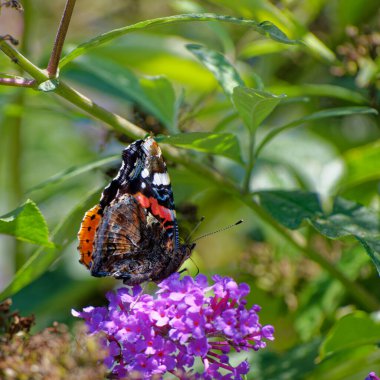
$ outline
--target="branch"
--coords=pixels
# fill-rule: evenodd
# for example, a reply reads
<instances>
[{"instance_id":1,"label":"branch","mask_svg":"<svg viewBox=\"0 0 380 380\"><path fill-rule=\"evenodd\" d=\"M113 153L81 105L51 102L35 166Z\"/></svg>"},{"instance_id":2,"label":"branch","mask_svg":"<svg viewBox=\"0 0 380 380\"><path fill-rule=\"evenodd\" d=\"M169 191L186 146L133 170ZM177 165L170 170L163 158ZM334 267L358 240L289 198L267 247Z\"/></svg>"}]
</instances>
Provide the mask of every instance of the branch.
<instances>
[{"instance_id":1,"label":"branch","mask_svg":"<svg viewBox=\"0 0 380 380\"><path fill-rule=\"evenodd\" d=\"M23 55L9 44L7 42L4 38L0 38L0 48L4 53L6 55L16 64L33 78L34 78L37 83L42 83L50 78L46 75L46 72L42 70L35 65L31 62Z\"/></svg>"},{"instance_id":2,"label":"branch","mask_svg":"<svg viewBox=\"0 0 380 380\"><path fill-rule=\"evenodd\" d=\"M35 87L36 83L37 82L33 79L28 79L20 77L14 77L4 78L0 77L0 85L10 86L19 87L28 87L32 88Z\"/></svg>"},{"instance_id":3,"label":"branch","mask_svg":"<svg viewBox=\"0 0 380 380\"><path fill-rule=\"evenodd\" d=\"M63 14L57 33L53 48L47 68L47 73L50 78L55 78L57 75L59 61L61 56L64 43L72 15L76 0L67 0Z\"/></svg>"}]
</instances>

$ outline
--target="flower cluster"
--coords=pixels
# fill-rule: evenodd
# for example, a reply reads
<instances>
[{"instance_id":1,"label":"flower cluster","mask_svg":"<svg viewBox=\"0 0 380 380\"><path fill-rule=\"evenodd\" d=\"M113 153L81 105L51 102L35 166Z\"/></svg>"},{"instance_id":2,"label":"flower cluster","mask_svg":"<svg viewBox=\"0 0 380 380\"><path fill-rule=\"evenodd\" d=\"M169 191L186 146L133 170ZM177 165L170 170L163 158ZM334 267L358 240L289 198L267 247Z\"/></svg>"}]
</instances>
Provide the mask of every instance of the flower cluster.
<instances>
[{"instance_id":1,"label":"flower cluster","mask_svg":"<svg viewBox=\"0 0 380 380\"><path fill-rule=\"evenodd\" d=\"M238 352L252 349L256 351L266 346L265 340L273 340L274 329L271 325L262 326L259 322L258 314L260 307L255 305L249 309L245 307L247 302L245 298L251 290L247 284L238 284L232 279L227 277L213 276L214 283L210 286L206 276L200 274L194 279L188 275L182 278L176 273L158 284L159 288L155 296L143 294L140 286L118 289L116 293L112 292L108 293L109 307L87 307L81 312L73 310L73 315L85 319L91 333L105 332L105 343L108 347L109 355L106 360L106 364L111 370L112 376L118 378L161 379L164 373L170 372L181 379L241 379L249 370L248 361L243 361L235 367L230 364L228 353L233 349ZM194 373L191 369L196 359L200 359L203 364L202 373Z\"/></svg>"},{"instance_id":2,"label":"flower cluster","mask_svg":"<svg viewBox=\"0 0 380 380\"><path fill-rule=\"evenodd\" d=\"M364 379L367 380L380 380L380 379L376 374L375 372L370 372L368 376Z\"/></svg>"}]
</instances>

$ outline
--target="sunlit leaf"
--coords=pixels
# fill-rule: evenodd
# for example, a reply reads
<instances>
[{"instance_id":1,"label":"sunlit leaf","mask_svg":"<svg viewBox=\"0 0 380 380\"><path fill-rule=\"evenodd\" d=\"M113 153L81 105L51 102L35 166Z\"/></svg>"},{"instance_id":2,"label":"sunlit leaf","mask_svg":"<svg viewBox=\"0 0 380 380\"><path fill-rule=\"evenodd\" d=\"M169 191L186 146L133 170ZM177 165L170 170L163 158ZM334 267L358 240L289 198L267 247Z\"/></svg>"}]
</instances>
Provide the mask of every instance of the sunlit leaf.
<instances>
[{"instance_id":1,"label":"sunlit leaf","mask_svg":"<svg viewBox=\"0 0 380 380\"><path fill-rule=\"evenodd\" d=\"M87 84L94 88L122 99L134 102L147 112L151 114L161 121L170 131L175 130L176 118L177 113L175 92L170 82L165 78L161 76L139 78L131 71L115 62L102 58L91 56L91 58L81 58L79 64L76 64L76 69L71 71L71 75L75 75L75 80L79 82Z\"/></svg>"},{"instance_id":2,"label":"sunlit leaf","mask_svg":"<svg viewBox=\"0 0 380 380\"><path fill-rule=\"evenodd\" d=\"M233 39L228 30L228 26L221 24L223 23L208 22L207 26L214 34L220 41L223 46L223 51L227 52L234 51L234 43ZM184 13L191 14L202 13L206 13L207 11L206 5L203 6L195 1L185 0L171 1L171 5L176 12L177 13Z\"/></svg>"},{"instance_id":3,"label":"sunlit leaf","mask_svg":"<svg viewBox=\"0 0 380 380\"><path fill-rule=\"evenodd\" d=\"M227 96L232 96L233 90L236 86L244 86L244 82L240 77L238 73L231 63L225 58L223 54L206 48L200 45L190 44L185 47L190 51L205 65L207 69L211 71L223 89Z\"/></svg>"},{"instance_id":4,"label":"sunlit leaf","mask_svg":"<svg viewBox=\"0 0 380 380\"><path fill-rule=\"evenodd\" d=\"M341 198L336 198L331 212L325 212L322 208L317 194L299 191L287 191L277 190L275 191L264 191L258 192L262 206L278 221L288 228L293 229L299 228L304 220L308 222L323 235L329 238L334 239L349 236L353 236L363 245L376 267L380 274L380 243L376 243L380 240L380 221L378 215L361 205Z\"/></svg>"},{"instance_id":5,"label":"sunlit leaf","mask_svg":"<svg viewBox=\"0 0 380 380\"><path fill-rule=\"evenodd\" d=\"M355 348L364 345L376 345L380 343L380 323L373 320L370 316L363 312L357 312L345 316L339 320L331 330L322 344L320 350L320 355L322 359L328 356L343 350Z\"/></svg>"},{"instance_id":6,"label":"sunlit leaf","mask_svg":"<svg viewBox=\"0 0 380 380\"><path fill-rule=\"evenodd\" d=\"M271 54L279 53L289 49L290 47L282 44L276 43L278 42L271 40L266 39L254 41L243 46L239 53L239 57L245 59L253 57Z\"/></svg>"},{"instance_id":7,"label":"sunlit leaf","mask_svg":"<svg viewBox=\"0 0 380 380\"><path fill-rule=\"evenodd\" d=\"M328 118L336 117L340 117L352 115L357 114L367 114L378 115L378 111L376 109L368 107L347 107L333 108L320 111L316 112L293 121L289 123L284 126L277 128L269 132L262 141L255 151L258 156L263 147L271 141L274 137L283 132L300 125L306 122Z\"/></svg>"},{"instance_id":8,"label":"sunlit leaf","mask_svg":"<svg viewBox=\"0 0 380 380\"><path fill-rule=\"evenodd\" d=\"M6 234L14 236L16 239L35 244L44 245L42 246L50 247L54 246L49 240L49 231L45 219L36 205L33 201L27 200L24 204L7 214L0 217L0 234Z\"/></svg>"},{"instance_id":9,"label":"sunlit leaf","mask_svg":"<svg viewBox=\"0 0 380 380\"><path fill-rule=\"evenodd\" d=\"M380 177L380 169L379 165L380 159L380 142L376 140L376 142L348 150L344 154L346 166L346 173L342 181L341 185L344 189L367 182L379 179Z\"/></svg>"},{"instance_id":10,"label":"sunlit leaf","mask_svg":"<svg viewBox=\"0 0 380 380\"><path fill-rule=\"evenodd\" d=\"M276 26L271 22L269 21L264 21L259 24L259 25L265 32L267 36L278 42L284 43L287 44L289 40L287 36Z\"/></svg>"},{"instance_id":11,"label":"sunlit leaf","mask_svg":"<svg viewBox=\"0 0 380 380\"><path fill-rule=\"evenodd\" d=\"M297 43L297 41L285 38L274 25L266 24L262 26L257 22L253 20L249 20L238 18L207 13L202 13L198 14L189 14L177 15L142 21L138 23L104 33L80 45L60 60L60 67L62 67L77 57L88 52L89 50L111 41L126 34L134 31L146 29L154 26L174 23L196 21L212 21L227 22L249 27L261 34L269 37L277 41L280 40L284 43L291 44Z\"/></svg>"},{"instance_id":12,"label":"sunlit leaf","mask_svg":"<svg viewBox=\"0 0 380 380\"><path fill-rule=\"evenodd\" d=\"M368 58L363 57L359 58L359 70L356 78L356 82L359 88L364 88L368 87L371 83L376 81L376 77L377 77L380 71L380 69L378 65L375 61L369 58Z\"/></svg>"},{"instance_id":13,"label":"sunlit leaf","mask_svg":"<svg viewBox=\"0 0 380 380\"><path fill-rule=\"evenodd\" d=\"M157 141L166 143L180 147L223 156L231 159L240 163L242 163L242 161L239 143L235 135L227 133L216 133L194 132L192 133L186 133L170 136L161 136L157 138Z\"/></svg>"},{"instance_id":14,"label":"sunlit leaf","mask_svg":"<svg viewBox=\"0 0 380 380\"><path fill-rule=\"evenodd\" d=\"M157 34L152 30L148 33L137 33L129 38L118 39L114 43L100 46L102 47L92 50L88 55L82 56L71 64L65 67L61 74L65 79L77 67L76 62L80 63L85 56L90 66L94 56L96 60L107 60L115 63L120 67L151 76L164 76L194 90L208 92L214 89L215 85L215 80L212 74L189 54L185 47L189 40L182 37L164 34ZM82 65L83 69L81 74L85 75L85 69ZM96 87L96 82L90 84Z\"/></svg>"},{"instance_id":15,"label":"sunlit leaf","mask_svg":"<svg viewBox=\"0 0 380 380\"><path fill-rule=\"evenodd\" d=\"M176 96L172 85L169 80L161 76L155 77L141 77L139 83L145 95L149 100L155 110L155 115L165 124L170 132L176 131L176 117L177 113L176 106Z\"/></svg>"},{"instance_id":16,"label":"sunlit leaf","mask_svg":"<svg viewBox=\"0 0 380 380\"><path fill-rule=\"evenodd\" d=\"M351 102L357 104L365 104L369 102L363 95L358 92L340 86L325 84L304 84L302 85L281 85L269 86L266 90L276 93L283 93L290 97L308 96L312 96L334 98L343 100Z\"/></svg>"},{"instance_id":17,"label":"sunlit leaf","mask_svg":"<svg viewBox=\"0 0 380 380\"><path fill-rule=\"evenodd\" d=\"M233 12L245 17L263 20L267 20L275 25L288 35L297 37L297 39L302 41L300 47L308 50L315 57L326 61L330 63L334 62L335 58L335 54L322 40L317 38L315 34L311 33L305 25L305 19L296 16L292 13L287 11L286 7L280 7L268 0L247 0L241 1L219 0L212 0L219 8L222 4L228 9L233 10ZM303 14L308 12L299 9L302 3L297 3L296 9ZM314 6L308 3L307 10ZM281 36L278 36L279 40L281 40Z\"/></svg>"},{"instance_id":18,"label":"sunlit leaf","mask_svg":"<svg viewBox=\"0 0 380 380\"><path fill-rule=\"evenodd\" d=\"M253 133L255 132L258 127L275 108L284 96L278 96L259 90L240 86L234 88L233 95L233 101L236 108L246 127Z\"/></svg>"},{"instance_id":19,"label":"sunlit leaf","mask_svg":"<svg viewBox=\"0 0 380 380\"><path fill-rule=\"evenodd\" d=\"M16 273L13 277L12 280L0 294L0 300L4 299L13 295L42 275L58 258L63 248L67 246L73 239L79 229L80 223L84 214L88 209L99 201L101 190L100 187L90 195L87 199L82 202L67 215L55 229L52 234L52 237L57 248L38 248L26 262ZM77 254L77 252L73 252L73 254Z\"/></svg>"}]
</instances>

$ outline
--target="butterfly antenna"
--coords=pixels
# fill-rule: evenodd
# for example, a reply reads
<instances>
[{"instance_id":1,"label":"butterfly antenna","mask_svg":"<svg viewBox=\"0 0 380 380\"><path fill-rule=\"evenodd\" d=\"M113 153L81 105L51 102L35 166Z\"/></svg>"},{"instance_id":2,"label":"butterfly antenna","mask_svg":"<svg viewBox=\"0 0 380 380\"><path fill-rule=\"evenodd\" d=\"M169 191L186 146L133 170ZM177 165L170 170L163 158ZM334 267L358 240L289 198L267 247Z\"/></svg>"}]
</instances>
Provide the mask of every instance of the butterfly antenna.
<instances>
[{"instance_id":1,"label":"butterfly antenna","mask_svg":"<svg viewBox=\"0 0 380 380\"><path fill-rule=\"evenodd\" d=\"M219 229L205 234L195 239L193 242L194 243L199 240L214 234L227 230L240 224L243 223L243 220L240 220L234 223Z\"/></svg>"},{"instance_id":2,"label":"butterfly antenna","mask_svg":"<svg viewBox=\"0 0 380 380\"><path fill-rule=\"evenodd\" d=\"M202 223L205 219L205 218L206 217L202 216L193 229L189 234L185 240L188 244L190 241L190 239L193 234L197 231Z\"/></svg>"}]
</instances>

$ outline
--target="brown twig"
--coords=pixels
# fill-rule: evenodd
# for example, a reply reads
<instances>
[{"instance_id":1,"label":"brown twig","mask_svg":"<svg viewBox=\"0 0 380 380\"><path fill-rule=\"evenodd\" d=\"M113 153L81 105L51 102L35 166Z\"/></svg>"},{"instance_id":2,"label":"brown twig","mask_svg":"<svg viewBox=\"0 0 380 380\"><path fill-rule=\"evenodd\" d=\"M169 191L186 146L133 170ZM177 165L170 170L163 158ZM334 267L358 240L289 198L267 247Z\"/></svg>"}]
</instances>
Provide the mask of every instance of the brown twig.
<instances>
[{"instance_id":1,"label":"brown twig","mask_svg":"<svg viewBox=\"0 0 380 380\"><path fill-rule=\"evenodd\" d=\"M7 35L0 36L0 39L5 41L9 41L12 45L16 45L15 46L19 44L19 41L13 37L9 34L5 34Z\"/></svg>"},{"instance_id":2,"label":"brown twig","mask_svg":"<svg viewBox=\"0 0 380 380\"><path fill-rule=\"evenodd\" d=\"M6 1L0 4L0 8L3 7L9 8L13 8L21 12L24 10L22 4L17 0L9 0L11 1Z\"/></svg>"},{"instance_id":3,"label":"brown twig","mask_svg":"<svg viewBox=\"0 0 380 380\"><path fill-rule=\"evenodd\" d=\"M57 76L58 66L62 51L69 25L72 15L76 0L67 0L63 14L57 33L53 48L48 65L46 70L50 78L54 78Z\"/></svg>"}]
</instances>

